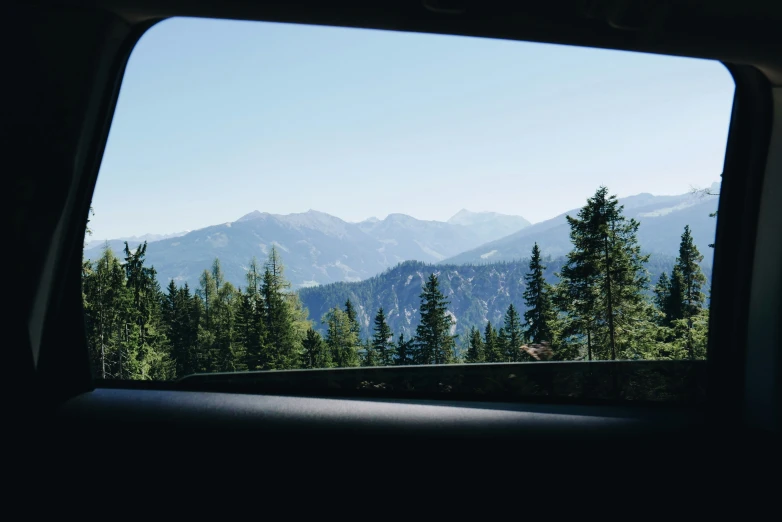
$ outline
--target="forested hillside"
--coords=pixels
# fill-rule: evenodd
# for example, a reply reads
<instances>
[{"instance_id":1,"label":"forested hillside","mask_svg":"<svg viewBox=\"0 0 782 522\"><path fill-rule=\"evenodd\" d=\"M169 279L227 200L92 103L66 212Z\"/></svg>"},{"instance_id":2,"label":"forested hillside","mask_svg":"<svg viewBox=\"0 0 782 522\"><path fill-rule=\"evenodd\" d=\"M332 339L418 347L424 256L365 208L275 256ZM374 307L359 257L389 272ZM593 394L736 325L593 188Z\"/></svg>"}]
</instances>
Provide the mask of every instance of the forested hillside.
<instances>
[{"instance_id":1,"label":"forested hillside","mask_svg":"<svg viewBox=\"0 0 782 522\"><path fill-rule=\"evenodd\" d=\"M454 333L461 335L469 331L472 326L482 327L488 320L495 324L500 321L508 306L513 302L522 313L526 310L521 298L526 287L523 277L528 269L529 257L518 261L460 265L422 263L417 261L408 261L367 280L353 283L338 283L302 289L298 292L302 303L309 311L312 317L318 317L333 307L350 300L355 306L362 335L369 335L372 328L373 313L381 306L386 312L388 324L396 331L410 336L417 326L420 289L430 273L438 275L441 288L450 301L449 312L454 317ZM657 254L651 256L645 267L651 281L656 281L662 273L672 271L676 257ZM556 274L566 261L565 255L552 260L548 258L544 260L546 282L553 285L559 280ZM703 272L710 281L711 268L704 263ZM652 287L644 290L647 296L652 296Z\"/></svg>"},{"instance_id":2,"label":"forested hillside","mask_svg":"<svg viewBox=\"0 0 782 522\"><path fill-rule=\"evenodd\" d=\"M546 360L661 359L704 358L707 329L707 278L701 269L703 260L689 227L669 232L679 237L678 257L652 262L638 241L639 222L627 218L615 197L602 186L577 214L567 218L571 248L566 256L552 260L534 243L527 261L478 266L438 266L410 261L360 284L338 284L295 292L286 277L281 253L273 244L263 265L250 258L241 288L226 280L218 258L202 271L196 288L170 280L162 290L156 270L146 262L146 243L135 249L126 244L121 259L108 247L98 260L83 262L83 297L90 354L96 377L130 379L170 379L196 372L267 370L387 365L467 363Z\"/></svg>"}]
</instances>

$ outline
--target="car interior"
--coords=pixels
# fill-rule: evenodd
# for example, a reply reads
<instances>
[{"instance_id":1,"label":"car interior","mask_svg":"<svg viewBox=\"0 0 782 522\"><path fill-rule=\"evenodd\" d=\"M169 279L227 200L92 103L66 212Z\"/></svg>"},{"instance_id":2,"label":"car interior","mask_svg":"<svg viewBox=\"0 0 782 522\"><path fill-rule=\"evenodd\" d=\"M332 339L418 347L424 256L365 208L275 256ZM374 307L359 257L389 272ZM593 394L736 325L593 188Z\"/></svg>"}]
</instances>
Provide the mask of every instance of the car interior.
<instances>
[{"instance_id":1,"label":"car interior","mask_svg":"<svg viewBox=\"0 0 782 522\"><path fill-rule=\"evenodd\" d=\"M15 0L5 5L5 106L3 112L5 171L12 245L20 249L8 265L14 302L4 307L10 383L7 393L14 443L5 447L9 454L28 447L39 459L37 469L60 462L59 470L96 469L103 477L139 466L147 472L155 469L151 455L164 455L166 472L175 473L181 463L204 467L200 477L217 480L208 469L241 469L256 461L268 480L271 466L304 479L316 472L323 487L337 488L336 474L351 474L359 497L364 477L386 481L401 473L407 481L427 476L461 502L460 490L492 476L514 476L519 496L529 498L525 485L530 475L558 475L560 494L590 491L602 496L664 476L650 495L701 499L729 487L738 499L780 472L776 461L782 417L780 399L782 332L782 3L753 1L550 0L538 2L487 0L310 1L222 0ZM279 376L194 375L175 382L96 382L89 368L81 295L82 244L95 185L128 57L139 39L153 24L174 16L281 22L498 38L711 59L724 63L736 85L723 172L715 242L707 361L696 369L706 395L672 403L614 400L610 391L567 401L500 392L476 398L468 393L442 394L431 380L446 379L432 368L414 367L403 370L422 382L415 393L372 391L354 385L385 372L383 379L397 379L403 369L302 370ZM541 363L541 375L557 371L551 363ZM467 382L476 369L465 369L458 382ZM500 364L490 371L507 372Z\"/></svg>"}]
</instances>

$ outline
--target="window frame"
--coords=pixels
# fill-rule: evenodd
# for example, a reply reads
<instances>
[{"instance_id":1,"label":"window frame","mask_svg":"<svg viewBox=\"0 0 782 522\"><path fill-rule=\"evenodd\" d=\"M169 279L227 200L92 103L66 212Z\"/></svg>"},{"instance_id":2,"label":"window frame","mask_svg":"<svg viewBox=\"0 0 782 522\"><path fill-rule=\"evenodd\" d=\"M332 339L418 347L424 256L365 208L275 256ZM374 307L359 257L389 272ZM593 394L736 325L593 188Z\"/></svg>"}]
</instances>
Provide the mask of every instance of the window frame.
<instances>
[{"instance_id":1,"label":"window frame","mask_svg":"<svg viewBox=\"0 0 782 522\"><path fill-rule=\"evenodd\" d=\"M771 130L771 110L770 85L766 77L753 66L725 64L736 82L733 110L726 153L715 245L708 355L711 413L722 418L739 419L744 408L745 386L752 386L752 379L745 379L745 365L736 363L745 359L757 224ZM73 182L63 212L61 224L50 246L48 278L42 280L41 288L50 287L49 295L39 292L30 324L30 332L40 328L40 343L32 342L33 353L40 344L37 360L38 381L43 384L48 403L54 405L95 388L89 368L81 298L81 243L86 227L86 219L127 60L139 38L151 27L166 18L154 18L129 26L112 19L104 28L106 41L113 44L102 49L94 62L97 66L89 84L95 96L85 104L84 125L80 128ZM739 267L745 268L742 278L730 278L731 272Z\"/></svg>"}]
</instances>

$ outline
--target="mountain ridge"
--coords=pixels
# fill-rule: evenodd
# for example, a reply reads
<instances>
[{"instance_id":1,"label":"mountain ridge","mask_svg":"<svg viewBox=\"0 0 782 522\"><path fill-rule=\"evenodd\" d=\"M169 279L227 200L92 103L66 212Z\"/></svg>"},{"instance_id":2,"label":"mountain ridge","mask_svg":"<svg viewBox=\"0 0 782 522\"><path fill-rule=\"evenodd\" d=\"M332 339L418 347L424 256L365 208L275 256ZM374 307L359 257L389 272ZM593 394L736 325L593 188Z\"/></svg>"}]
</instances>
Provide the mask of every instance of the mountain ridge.
<instances>
[{"instance_id":1,"label":"mountain ridge","mask_svg":"<svg viewBox=\"0 0 782 522\"><path fill-rule=\"evenodd\" d=\"M305 287L339 281L355 281L368 278L402 261L416 259L427 262L439 261L505 233L508 226L504 221L492 232L490 219L477 230L469 226L431 220L421 220L405 214L394 213L381 220L367 220L357 223L350 223L327 213L311 209L305 212L282 215L255 210L241 216L235 221L202 228L183 235L149 243L147 249L147 262L155 267L162 281L173 279L179 284L186 282L195 286L201 272L219 257L227 281L242 287L247 264L254 257L263 263L272 244L280 249L289 277L295 288ZM85 249L85 257L96 258L101 249ZM120 252L125 247L122 241L116 240L109 246Z\"/></svg>"},{"instance_id":2,"label":"mountain ridge","mask_svg":"<svg viewBox=\"0 0 782 522\"><path fill-rule=\"evenodd\" d=\"M711 215L717 210L718 198L689 193L676 196L656 196L644 193L624 198L617 198L624 207L625 216L639 221L638 239L644 251L675 255L684 225L690 225L697 246L701 253L708 254L710 250L708 245L713 243L716 221ZM580 209L572 209L556 216L525 228L507 236L443 260L443 264L458 264L516 260L528 256L534 244L538 243L543 253L554 257L563 255L570 250L569 227L565 218L569 215L575 217Z\"/></svg>"},{"instance_id":3,"label":"mountain ridge","mask_svg":"<svg viewBox=\"0 0 782 522\"><path fill-rule=\"evenodd\" d=\"M316 210L287 214L274 214L257 210L242 215L236 220L148 242L147 262L156 268L161 281L173 280L197 286L199 276L216 258L220 259L226 279L236 286L244 286L247 266L253 256L262 264L273 244L279 249L293 288L302 288L332 283L365 280L405 261L447 264L481 264L520 260L528 257L533 244L538 243L544 255L554 258L564 255L570 249L569 230L565 217L579 211L574 209L533 225L522 217L490 212L473 212L463 208L446 221L422 220L400 213L391 213L383 219L371 218L355 223L348 222L330 214ZM717 198L690 193L670 196L655 196L647 192L619 199L625 208L625 215L640 220L639 241L644 251L675 257L684 224L690 225L698 248L710 260L708 244L713 242L716 220L709 215L716 210ZM100 254L103 241L93 243L85 249L85 257L94 261ZM119 254L124 247L124 239L110 240L109 245ZM134 249L143 239L131 239L128 244ZM716 183L708 190L718 193L719 187Z\"/></svg>"}]
</instances>

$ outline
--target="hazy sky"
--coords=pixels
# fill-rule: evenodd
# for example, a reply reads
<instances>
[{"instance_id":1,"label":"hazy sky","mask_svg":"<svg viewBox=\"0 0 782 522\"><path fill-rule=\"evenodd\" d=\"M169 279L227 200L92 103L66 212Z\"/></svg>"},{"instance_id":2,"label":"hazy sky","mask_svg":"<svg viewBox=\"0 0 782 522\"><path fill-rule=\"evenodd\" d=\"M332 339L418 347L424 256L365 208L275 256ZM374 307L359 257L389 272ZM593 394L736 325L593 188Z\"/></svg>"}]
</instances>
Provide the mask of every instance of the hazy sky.
<instances>
[{"instance_id":1,"label":"hazy sky","mask_svg":"<svg viewBox=\"0 0 782 522\"><path fill-rule=\"evenodd\" d=\"M445 220L461 209L519 214L535 223L581 205L601 183L621 197L639 193L676 194L720 180L734 87L728 71L718 62L499 40L279 24L184 19L162 21L143 36L130 57L94 196L93 239L187 230L232 221L253 210L287 214L315 209L352 221L399 212L423 219Z\"/></svg>"}]
</instances>

